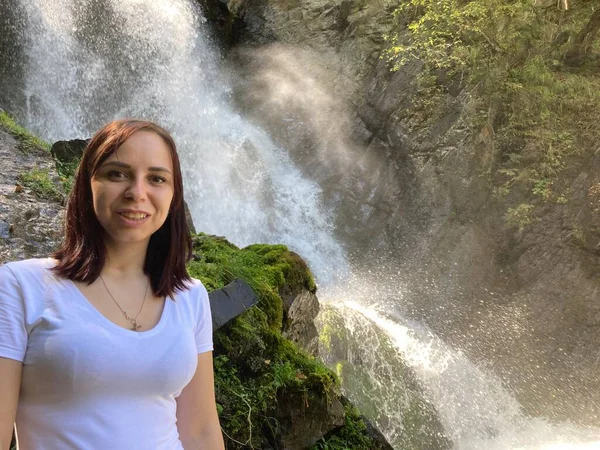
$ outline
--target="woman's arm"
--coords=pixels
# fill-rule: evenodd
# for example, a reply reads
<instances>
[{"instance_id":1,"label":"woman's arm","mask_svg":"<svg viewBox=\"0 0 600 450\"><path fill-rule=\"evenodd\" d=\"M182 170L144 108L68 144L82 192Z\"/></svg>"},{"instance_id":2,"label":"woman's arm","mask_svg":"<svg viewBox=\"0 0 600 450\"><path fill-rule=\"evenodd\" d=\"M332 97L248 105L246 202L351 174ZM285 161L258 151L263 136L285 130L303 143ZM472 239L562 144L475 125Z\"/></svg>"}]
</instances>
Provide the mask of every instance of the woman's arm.
<instances>
[{"instance_id":1,"label":"woman's arm","mask_svg":"<svg viewBox=\"0 0 600 450\"><path fill-rule=\"evenodd\" d=\"M177 399L177 425L179 434L185 450L224 450L224 444L217 413L215 400L212 352L206 352L198 355L198 365L194 376L190 382L183 390L181 394Z\"/></svg>"},{"instance_id":2,"label":"woman's arm","mask_svg":"<svg viewBox=\"0 0 600 450\"><path fill-rule=\"evenodd\" d=\"M0 395L1 400L0 405L0 450L9 450L11 442L17 408L20 389L22 368L22 363L16 360L0 357Z\"/></svg>"}]
</instances>

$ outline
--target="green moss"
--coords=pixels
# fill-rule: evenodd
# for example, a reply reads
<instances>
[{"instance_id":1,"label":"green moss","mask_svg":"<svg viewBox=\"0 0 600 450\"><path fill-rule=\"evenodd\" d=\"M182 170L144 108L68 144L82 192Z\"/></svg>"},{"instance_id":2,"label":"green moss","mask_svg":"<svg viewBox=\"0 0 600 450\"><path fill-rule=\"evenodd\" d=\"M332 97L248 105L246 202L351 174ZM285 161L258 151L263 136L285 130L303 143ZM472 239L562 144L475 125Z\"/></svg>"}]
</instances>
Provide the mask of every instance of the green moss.
<instances>
[{"instance_id":1,"label":"green moss","mask_svg":"<svg viewBox=\"0 0 600 450\"><path fill-rule=\"evenodd\" d=\"M33 169L26 173L19 174L17 180L24 186L30 189L40 198L49 200L60 201L63 199L63 195L60 191L58 187L52 179L47 169Z\"/></svg>"},{"instance_id":2,"label":"green moss","mask_svg":"<svg viewBox=\"0 0 600 450\"><path fill-rule=\"evenodd\" d=\"M330 325L325 325L320 332L319 337L319 342L323 345L325 349L330 350L331 350L331 341L332 329Z\"/></svg>"},{"instance_id":3,"label":"green moss","mask_svg":"<svg viewBox=\"0 0 600 450\"><path fill-rule=\"evenodd\" d=\"M259 309L253 308L217 331L215 335L215 381L217 401L221 407L222 426L232 446L227 448L236 448L240 444L262 448L266 441L277 440L278 431L277 410L277 396L280 391L291 397L295 393L300 394L300 398L319 397L328 396L330 392L338 389L337 379L332 372L274 331L268 325L266 315Z\"/></svg>"},{"instance_id":4,"label":"green moss","mask_svg":"<svg viewBox=\"0 0 600 450\"><path fill-rule=\"evenodd\" d=\"M382 447L367 435L367 426L356 408L347 402L344 407L345 411L345 422L343 426L334 430L318 441L310 450L376 450Z\"/></svg>"},{"instance_id":5,"label":"green moss","mask_svg":"<svg viewBox=\"0 0 600 450\"><path fill-rule=\"evenodd\" d=\"M315 284L309 269L301 258L282 245L253 245L240 249L223 238L200 233L194 237L194 260L187 266L191 275L202 280L209 291L222 287L236 278L241 278L250 284L259 297L259 303L218 330L214 334L215 374L216 395L221 422L228 448L264 448L279 440L282 432L277 415L277 400L279 395L285 395L287 399L299 398L298 410L304 406L303 400L339 395L339 381L333 372L281 335L283 304L278 291L285 285L315 290Z\"/></svg>"},{"instance_id":6,"label":"green moss","mask_svg":"<svg viewBox=\"0 0 600 450\"><path fill-rule=\"evenodd\" d=\"M256 307L248 311L217 331L214 338L215 346L215 380L217 401L221 407L222 428L231 441L231 448L237 448L240 442L246 445L261 448L266 440L276 440L278 433L276 415L278 393L282 390L287 394L299 393L304 397L321 397L338 388L337 380L334 374L272 329L269 325L266 314Z\"/></svg>"},{"instance_id":7,"label":"green moss","mask_svg":"<svg viewBox=\"0 0 600 450\"><path fill-rule=\"evenodd\" d=\"M5 130L13 136L19 141L18 148L25 153L29 153L40 150L49 152L51 146L16 123L16 121L6 112L0 111L0 128ZM67 194L71 191L75 172L79 163L78 158L67 163L55 160L57 171L65 193ZM42 180L31 180L35 185L40 181L46 186L41 188L42 197L47 198L49 194L51 198L59 198L53 196L52 192L48 191L49 185Z\"/></svg>"},{"instance_id":8,"label":"green moss","mask_svg":"<svg viewBox=\"0 0 600 450\"><path fill-rule=\"evenodd\" d=\"M13 118L7 113L3 111L0 111L0 127L15 137L19 142L19 149L26 153L38 149L42 149L46 151L50 151L50 145L32 134L24 128L17 124Z\"/></svg>"},{"instance_id":9,"label":"green moss","mask_svg":"<svg viewBox=\"0 0 600 450\"><path fill-rule=\"evenodd\" d=\"M275 331L281 330L283 317L282 301L279 292L284 286L290 286L294 289L303 287L314 292L316 288L313 276L303 260L297 255L282 245L275 245L257 244L240 249L223 238L213 237L201 233L194 237L194 246L195 260L189 264L188 269L191 275L200 279L210 291L224 286L237 278L241 278L250 284L259 297L259 308L265 313L268 324Z\"/></svg>"}]
</instances>

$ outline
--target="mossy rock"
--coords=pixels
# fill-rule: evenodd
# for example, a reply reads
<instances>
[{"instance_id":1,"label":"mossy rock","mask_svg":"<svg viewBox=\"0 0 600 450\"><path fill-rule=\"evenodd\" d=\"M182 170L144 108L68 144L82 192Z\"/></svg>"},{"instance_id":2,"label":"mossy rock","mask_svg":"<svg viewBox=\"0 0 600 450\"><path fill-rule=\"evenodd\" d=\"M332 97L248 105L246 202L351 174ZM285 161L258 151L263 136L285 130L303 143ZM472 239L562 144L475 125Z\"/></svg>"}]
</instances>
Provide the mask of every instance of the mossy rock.
<instances>
[{"instance_id":1,"label":"mossy rock","mask_svg":"<svg viewBox=\"0 0 600 450\"><path fill-rule=\"evenodd\" d=\"M298 255L292 252L285 245L278 245L256 244L240 249L222 237L216 237L200 233L193 238L194 252L194 260L189 264L188 269L192 275L197 277L204 283L208 290L219 289L237 278L243 279L252 287L259 297L259 308L266 314L269 327L276 331L280 331L282 327L283 315L283 304L280 294L280 290L298 291L305 289L315 292L316 288L313 276L306 264Z\"/></svg>"},{"instance_id":2,"label":"mossy rock","mask_svg":"<svg viewBox=\"0 0 600 450\"><path fill-rule=\"evenodd\" d=\"M31 133L16 122L12 116L0 109L0 127L14 137L19 141L18 149L26 153L30 153L40 151L50 151L50 145Z\"/></svg>"},{"instance_id":3,"label":"mossy rock","mask_svg":"<svg viewBox=\"0 0 600 450\"><path fill-rule=\"evenodd\" d=\"M301 258L282 245L257 244L240 249L224 238L201 233L193 237L194 258L187 267L191 275L202 280L209 291L221 288L236 278L241 278L251 286L259 298L258 304L216 331L214 337L215 388L221 422L228 448L284 448L284 442L289 429L289 417L280 416L282 410L288 411L294 404L278 409L278 399L285 398L297 403L298 412L304 410L306 401L339 402L341 397L338 379L332 371L282 336L283 302L279 293L283 286L299 289L315 290L314 278ZM336 429L349 435L360 435L376 449L374 441L364 433L367 428L364 422L354 420ZM328 449L359 448L363 447L331 445ZM315 436L312 442L316 442L321 436Z\"/></svg>"},{"instance_id":4,"label":"mossy rock","mask_svg":"<svg viewBox=\"0 0 600 450\"><path fill-rule=\"evenodd\" d=\"M79 162L80 158L76 157L67 162L61 160L52 153L57 171L62 185L62 192L53 181L49 179L47 171L40 170L32 173L25 173L20 175L20 180L24 186L31 188L40 198L52 200L61 201L64 197L63 193L68 194L72 187L74 174ZM33 154L40 153L47 154L52 150L50 145L21 126L7 113L0 109L0 128L12 135L19 142L17 148L22 152L26 154Z\"/></svg>"},{"instance_id":5,"label":"mossy rock","mask_svg":"<svg viewBox=\"0 0 600 450\"><path fill-rule=\"evenodd\" d=\"M315 444L310 450L352 449L353 450L392 450L393 448L388 444L380 433L371 426L351 403L344 399L343 402L345 414L345 420L344 424L326 435Z\"/></svg>"}]
</instances>

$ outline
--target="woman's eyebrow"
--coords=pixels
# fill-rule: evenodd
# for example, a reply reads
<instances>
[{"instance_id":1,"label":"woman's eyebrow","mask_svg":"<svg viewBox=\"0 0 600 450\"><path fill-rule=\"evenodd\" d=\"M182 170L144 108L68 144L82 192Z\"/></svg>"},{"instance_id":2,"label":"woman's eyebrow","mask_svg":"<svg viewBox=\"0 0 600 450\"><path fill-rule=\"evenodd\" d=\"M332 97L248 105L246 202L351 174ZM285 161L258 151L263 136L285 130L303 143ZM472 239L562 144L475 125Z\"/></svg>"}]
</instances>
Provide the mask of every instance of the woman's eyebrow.
<instances>
[{"instance_id":1,"label":"woman's eyebrow","mask_svg":"<svg viewBox=\"0 0 600 450\"><path fill-rule=\"evenodd\" d=\"M130 165L122 162L116 161L108 161L101 165L104 166L109 166L107 165L115 166L123 168L130 169L131 167ZM154 172L165 172L170 174L172 172L166 168L157 166L153 166L155 167L149 167L148 170Z\"/></svg>"}]
</instances>

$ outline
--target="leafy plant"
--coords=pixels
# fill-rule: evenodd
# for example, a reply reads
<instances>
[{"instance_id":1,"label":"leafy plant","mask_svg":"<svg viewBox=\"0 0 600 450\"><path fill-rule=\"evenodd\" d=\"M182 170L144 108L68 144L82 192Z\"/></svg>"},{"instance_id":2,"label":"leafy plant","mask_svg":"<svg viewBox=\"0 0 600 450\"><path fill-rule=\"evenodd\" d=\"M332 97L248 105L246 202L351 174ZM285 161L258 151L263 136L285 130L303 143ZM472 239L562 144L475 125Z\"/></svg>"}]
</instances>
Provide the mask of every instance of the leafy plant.
<instances>
[{"instance_id":1,"label":"leafy plant","mask_svg":"<svg viewBox=\"0 0 600 450\"><path fill-rule=\"evenodd\" d=\"M518 227L519 231L522 231L526 226L532 222L531 214L534 208L534 206L530 204L520 204L514 208L509 208L506 214L506 221L508 225Z\"/></svg>"}]
</instances>

